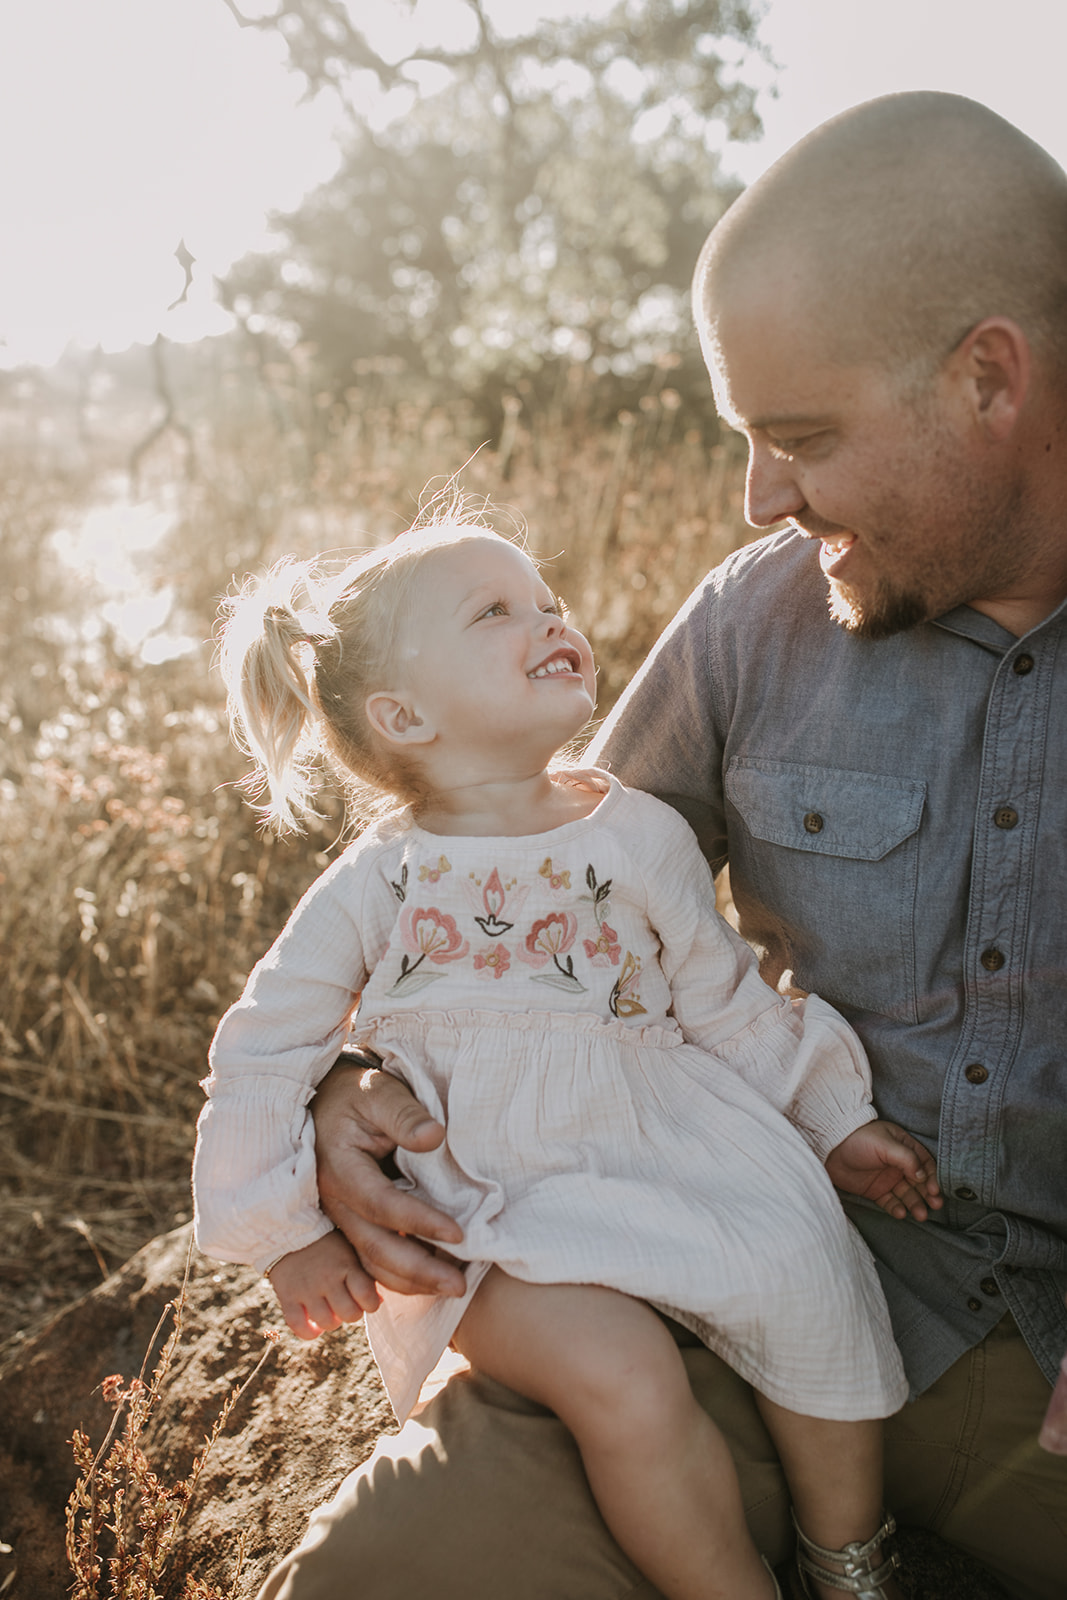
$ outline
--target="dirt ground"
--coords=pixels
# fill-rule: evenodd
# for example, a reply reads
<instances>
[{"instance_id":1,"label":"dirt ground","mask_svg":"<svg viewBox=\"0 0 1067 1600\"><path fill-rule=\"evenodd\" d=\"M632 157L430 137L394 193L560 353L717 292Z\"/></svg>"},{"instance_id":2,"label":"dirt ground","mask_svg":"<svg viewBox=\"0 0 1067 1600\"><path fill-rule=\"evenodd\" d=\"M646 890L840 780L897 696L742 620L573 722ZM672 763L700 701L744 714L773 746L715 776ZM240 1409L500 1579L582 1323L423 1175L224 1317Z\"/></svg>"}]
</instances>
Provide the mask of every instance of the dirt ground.
<instances>
[{"instance_id":1,"label":"dirt ground","mask_svg":"<svg viewBox=\"0 0 1067 1600\"><path fill-rule=\"evenodd\" d=\"M139 1441L164 1491L181 1485L227 1399L249 1378L265 1350L269 1353L211 1449L159 1590L164 1600L178 1600L183 1583L192 1577L214 1585L230 1600L250 1600L279 1556L300 1538L311 1510L328 1498L344 1475L368 1455L379 1435L396 1427L360 1325L307 1345L278 1332L281 1323L269 1286L250 1269L221 1266L191 1253L188 1225L151 1242L120 1271L38 1329L0 1350L0 1405L6 1424L0 1455L0 1595L5 1600L67 1600L73 1579L64 1548L66 1502L78 1478L69 1441L75 1428L84 1429L96 1450L107 1436L115 1412L100 1389L106 1377L120 1373L126 1386L143 1369L147 1378L173 1322L165 1308L184 1294L180 1334L158 1400ZM1006 1600L989 1575L923 1530L906 1529L900 1539L906 1600ZM800 1594L781 1573L790 1600Z\"/></svg>"},{"instance_id":2,"label":"dirt ground","mask_svg":"<svg viewBox=\"0 0 1067 1600\"><path fill-rule=\"evenodd\" d=\"M232 1592L240 1536L246 1545L235 1595L253 1595L272 1564L302 1533L309 1513L370 1450L382 1430L395 1426L361 1327L344 1330L308 1346L286 1335L270 1345L265 1335L281 1326L269 1286L250 1269L221 1267L194 1255L182 1313L182 1329L157 1407L139 1441L165 1487L181 1483L229 1395L247 1379L266 1348L269 1356L212 1448L184 1522L172 1564L173 1580L159 1586L169 1600L192 1575ZM0 1594L19 1600L65 1600L72 1581L64 1550L64 1507L78 1476L68 1440L79 1426L98 1448L110 1426L114 1412L101 1393L101 1382L111 1374L136 1377L150 1348L156 1353L172 1322L155 1334L163 1309L180 1294L190 1248L187 1226L152 1242L118 1273L29 1338L9 1344L0 1373L0 1405L5 1416L5 1447L0 1456L1 1541L11 1549L0 1555Z\"/></svg>"}]
</instances>

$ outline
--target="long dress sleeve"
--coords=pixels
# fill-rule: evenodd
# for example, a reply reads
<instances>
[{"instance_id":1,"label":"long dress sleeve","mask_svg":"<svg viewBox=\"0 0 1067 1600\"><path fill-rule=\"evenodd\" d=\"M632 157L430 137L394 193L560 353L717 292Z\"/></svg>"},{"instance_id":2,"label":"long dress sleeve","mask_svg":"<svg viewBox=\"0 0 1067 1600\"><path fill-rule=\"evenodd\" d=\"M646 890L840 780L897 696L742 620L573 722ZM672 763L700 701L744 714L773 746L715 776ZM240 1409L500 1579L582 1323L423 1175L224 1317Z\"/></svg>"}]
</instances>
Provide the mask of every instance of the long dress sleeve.
<instances>
[{"instance_id":1,"label":"long dress sleeve","mask_svg":"<svg viewBox=\"0 0 1067 1600\"><path fill-rule=\"evenodd\" d=\"M208 1099L199 1117L193 1175L196 1237L199 1249L217 1258L250 1263L263 1271L285 1254L313 1243L333 1227L318 1205L313 1122L308 1107L316 1087L338 1057L356 1001L368 974L367 940L362 925L367 876L357 848L337 861L304 896L278 939L254 970L241 997L222 1018L209 1053L210 1074L202 1084Z\"/></svg>"},{"instance_id":2,"label":"long dress sleeve","mask_svg":"<svg viewBox=\"0 0 1067 1600\"><path fill-rule=\"evenodd\" d=\"M861 1043L841 1015L815 995L803 1000L780 995L760 978L756 955L716 911L712 875L691 830L673 809L642 795L639 861L644 873L649 917L662 944L660 961L671 990L673 1015L687 1038L725 1062L794 1123L821 1161L851 1132L877 1116L871 1101L871 1073Z\"/></svg>"}]
</instances>

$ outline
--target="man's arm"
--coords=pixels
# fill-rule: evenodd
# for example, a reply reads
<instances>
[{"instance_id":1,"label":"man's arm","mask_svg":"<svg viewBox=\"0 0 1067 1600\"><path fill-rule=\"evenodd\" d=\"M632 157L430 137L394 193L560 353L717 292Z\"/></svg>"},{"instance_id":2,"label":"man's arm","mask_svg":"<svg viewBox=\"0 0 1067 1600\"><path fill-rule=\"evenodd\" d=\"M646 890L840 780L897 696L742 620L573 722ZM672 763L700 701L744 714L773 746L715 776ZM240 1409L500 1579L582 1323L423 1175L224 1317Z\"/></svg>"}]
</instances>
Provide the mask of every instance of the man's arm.
<instances>
[{"instance_id":1,"label":"man's arm","mask_svg":"<svg viewBox=\"0 0 1067 1600\"><path fill-rule=\"evenodd\" d=\"M668 627L593 740L583 758L589 764L607 766L625 785L654 795L672 805L688 821L713 872L718 872L726 861L727 849L723 798L722 737L714 676L711 668L713 617L718 604L719 568L694 593Z\"/></svg>"},{"instance_id":2,"label":"man's arm","mask_svg":"<svg viewBox=\"0 0 1067 1600\"><path fill-rule=\"evenodd\" d=\"M374 1281L399 1293L462 1295L467 1287L462 1271L412 1235L452 1248L462 1244L462 1232L457 1223L420 1200L397 1189L380 1164L398 1147L415 1152L436 1149L444 1139L444 1128L433 1120L400 1080L380 1070L371 1058L343 1055L317 1088L311 1107L315 1123L319 1197L323 1211L345 1235L359 1256L366 1279L357 1298L365 1305L364 1294L373 1294Z\"/></svg>"}]
</instances>

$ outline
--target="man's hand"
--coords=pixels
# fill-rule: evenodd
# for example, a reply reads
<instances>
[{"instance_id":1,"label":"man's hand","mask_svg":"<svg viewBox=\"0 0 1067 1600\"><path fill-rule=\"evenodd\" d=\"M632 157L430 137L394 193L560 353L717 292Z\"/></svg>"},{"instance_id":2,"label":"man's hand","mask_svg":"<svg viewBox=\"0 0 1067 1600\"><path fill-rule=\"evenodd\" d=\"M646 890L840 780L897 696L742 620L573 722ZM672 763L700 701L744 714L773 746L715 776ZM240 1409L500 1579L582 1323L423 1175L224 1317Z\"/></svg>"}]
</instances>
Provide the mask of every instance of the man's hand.
<instances>
[{"instance_id":1,"label":"man's hand","mask_svg":"<svg viewBox=\"0 0 1067 1600\"><path fill-rule=\"evenodd\" d=\"M866 1124L853 1132L834 1149L826 1159L826 1169L835 1187L843 1191L870 1199L899 1220L910 1216L919 1221L927 1219L929 1208L938 1209L943 1205L933 1159L924 1147L897 1125L878 1120Z\"/></svg>"},{"instance_id":2,"label":"man's hand","mask_svg":"<svg viewBox=\"0 0 1067 1600\"><path fill-rule=\"evenodd\" d=\"M436 1149L446 1134L397 1077L342 1059L319 1085L311 1107L315 1124L320 1202L325 1213L351 1244L363 1268L356 1297L367 1311L380 1304L374 1280L399 1293L461 1295L467 1290L462 1270L409 1235L415 1234L451 1247L462 1244L463 1232L455 1221L421 1201L397 1189L378 1164L398 1146L414 1152Z\"/></svg>"},{"instance_id":3,"label":"man's hand","mask_svg":"<svg viewBox=\"0 0 1067 1600\"><path fill-rule=\"evenodd\" d=\"M335 1231L306 1247L283 1256L270 1270L268 1274L288 1326L299 1338L310 1340L343 1324L359 1321L365 1310L376 1310L380 1300L371 1283L369 1297L364 1286L368 1282L354 1250L341 1233Z\"/></svg>"}]
</instances>

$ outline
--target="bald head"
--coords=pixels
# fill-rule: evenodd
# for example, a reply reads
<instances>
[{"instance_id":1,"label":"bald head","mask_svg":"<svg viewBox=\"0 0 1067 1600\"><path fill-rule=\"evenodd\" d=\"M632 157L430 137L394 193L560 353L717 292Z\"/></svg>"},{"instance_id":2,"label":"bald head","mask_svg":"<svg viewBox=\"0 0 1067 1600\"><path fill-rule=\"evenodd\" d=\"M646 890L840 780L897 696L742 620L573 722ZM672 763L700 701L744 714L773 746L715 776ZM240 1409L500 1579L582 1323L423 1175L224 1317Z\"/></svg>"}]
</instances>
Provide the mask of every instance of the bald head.
<instances>
[{"instance_id":1,"label":"bald head","mask_svg":"<svg viewBox=\"0 0 1067 1600\"><path fill-rule=\"evenodd\" d=\"M732 206L707 240L693 285L696 319L710 356L714 354L717 325L734 297L761 285L769 295L787 291L791 303L818 322L836 360L886 364L918 379L934 372L969 330L988 316L1010 317L1021 326L1052 382L1067 389L1067 175L1039 146L989 109L965 98L932 92L892 95L851 109L812 132L772 167Z\"/></svg>"}]
</instances>

